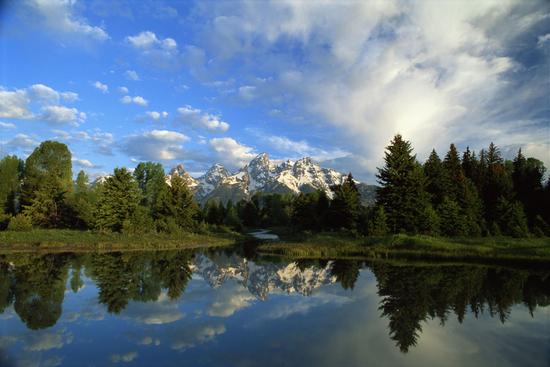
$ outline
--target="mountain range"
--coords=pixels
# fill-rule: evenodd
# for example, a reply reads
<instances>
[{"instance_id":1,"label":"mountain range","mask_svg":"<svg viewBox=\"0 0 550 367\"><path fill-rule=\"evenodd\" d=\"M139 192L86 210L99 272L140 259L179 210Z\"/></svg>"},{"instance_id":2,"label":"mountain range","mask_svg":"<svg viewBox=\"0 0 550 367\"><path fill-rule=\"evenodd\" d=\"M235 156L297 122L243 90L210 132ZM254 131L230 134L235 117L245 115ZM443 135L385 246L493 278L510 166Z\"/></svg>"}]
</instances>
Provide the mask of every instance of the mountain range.
<instances>
[{"instance_id":1,"label":"mountain range","mask_svg":"<svg viewBox=\"0 0 550 367\"><path fill-rule=\"evenodd\" d=\"M348 175L329 168L322 168L309 157L302 158L295 161L288 160L278 164L270 160L268 154L262 152L244 166L235 172L231 173L222 164L215 164L202 176L194 178L189 175L181 164L173 168L167 177L168 183L174 175L182 177L188 184L199 202L204 203L210 200L219 200L225 204L230 200L234 202L244 199L248 199L257 192L266 193L289 193L312 192L316 190L324 190L330 199L333 194L329 187L342 183ZM374 202L376 186L366 184L356 181L363 203L369 204Z\"/></svg>"}]
</instances>

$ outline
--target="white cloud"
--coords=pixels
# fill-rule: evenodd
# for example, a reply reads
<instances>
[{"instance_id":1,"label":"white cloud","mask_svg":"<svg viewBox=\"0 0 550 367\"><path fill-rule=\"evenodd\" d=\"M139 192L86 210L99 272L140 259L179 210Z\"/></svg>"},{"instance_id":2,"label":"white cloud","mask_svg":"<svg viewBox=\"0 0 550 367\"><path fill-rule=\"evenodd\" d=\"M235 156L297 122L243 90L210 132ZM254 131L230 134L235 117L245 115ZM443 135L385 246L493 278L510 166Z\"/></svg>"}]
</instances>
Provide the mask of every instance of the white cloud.
<instances>
[{"instance_id":1,"label":"white cloud","mask_svg":"<svg viewBox=\"0 0 550 367\"><path fill-rule=\"evenodd\" d=\"M229 137L217 138L210 139L209 144L215 155L216 162L220 162L231 168L241 167L249 162L249 161L256 156L253 148L241 144Z\"/></svg>"},{"instance_id":2,"label":"white cloud","mask_svg":"<svg viewBox=\"0 0 550 367\"><path fill-rule=\"evenodd\" d=\"M19 133L21 134L18 134L12 139L5 144L15 149L26 149L33 148L38 145L38 142L31 137L25 134Z\"/></svg>"},{"instance_id":3,"label":"white cloud","mask_svg":"<svg viewBox=\"0 0 550 367\"><path fill-rule=\"evenodd\" d=\"M550 33L546 33L548 34L538 36L538 38L537 43L538 47L543 47L549 40L550 42Z\"/></svg>"},{"instance_id":4,"label":"white cloud","mask_svg":"<svg viewBox=\"0 0 550 367\"><path fill-rule=\"evenodd\" d=\"M124 152L133 157L143 160L172 160L182 158L184 154L183 143L189 140L187 136L178 132L166 130L152 130L140 134L132 135L126 138L122 148Z\"/></svg>"},{"instance_id":5,"label":"white cloud","mask_svg":"<svg viewBox=\"0 0 550 367\"><path fill-rule=\"evenodd\" d=\"M75 164L83 168L100 168L100 166L94 164L90 161L86 159L79 159L75 157L73 157L72 160Z\"/></svg>"},{"instance_id":6,"label":"white cloud","mask_svg":"<svg viewBox=\"0 0 550 367\"><path fill-rule=\"evenodd\" d=\"M181 59L178 48L177 42L172 38L160 38L154 33L150 31L144 31L134 36L129 36L124 40L140 53L144 60L158 68L171 68L178 67L181 63Z\"/></svg>"},{"instance_id":7,"label":"white cloud","mask_svg":"<svg viewBox=\"0 0 550 367\"><path fill-rule=\"evenodd\" d=\"M7 129L12 129L16 127L15 124L7 122L4 122L0 121L0 128Z\"/></svg>"},{"instance_id":8,"label":"white cloud","mask_svg":"<svg viewBox=\"0 0 550 367\"><path fill-rule=\"evenodd\" d=\"M171 348L175 350L186 350L194 347L197 345L209 342L215 339L219 335L224 334L226 330L225 325L219 322L207 324L205 323L198 325L191 325L188 327L179 329L169 337L172 341Z\"/></svg>"},{"instance_id":9,"label":"white cloud","mask_svg":"<svg viewBox=\"0 0 550 367\"><path fill-rule=\"evenodd\" d=\"M129 89L128 88L124 86L121 86L117 88L118 92L123 94L127 94L129 93Z\"/></svg>"},{"instance_id":10,"label":"white cloud","mask_svg":"<svg viewBox=\"0 0 550 367\"><path fill-rule=\"evenodd\" d=\"M134 47L140 49L149 49L157 47L170 51L177 49L177 44L174 39L170 38L161 39L157 38L156 34L150 31L144 31L135 36L130 36L126 37L126 41L130 43Z\"/></svg>"},{"instance_id":11,"label":"white cloud","mask_svg":"<svg viewBox=\"0 0 550 367\"><path fill-rule=\"evenodd\" d=\"M99 90L103 93L107 93L109 92L108 85L104 84L99 81L95 81L93 84L94 87Z\"/></svg>"},{"instance_id":12,"label":"white cloud","mask_svg":"<svg viewBox=\"0 0 550 367\"><path fill-rule=\"evenodd\" d=\"M73 102L78 100L79 98L78 94L74 92L61 92L60 95L62 99L68 102Z\"/></svg>"},{"instance_id":13,"label":"white cloud","mask_svg":"<svg viewBox=\"0 0 550 367\"><path fill-rule=\"evenodd\" d=\"M254 86L240 86L238 90L239 97L244 100L249 101L254 99L255 97L256 87Z\"/></svg>"},{"instance_id":14,"label":"white cloud","mask_svg":"<svg viewBox=\"0 0 550 367\"><path fill-rule=\"evenodd\" d=\"M133 81L139 81L140 79L140 78L136 71L132 70L126 70L124 74L127 79Z\"/></svg>"},{"instance_id":15,"label":"white cloud","mask_svg":"<svg viewBox=\"0 0 550 367\"><path fill-rule=\"evenodd\" d=\"M35 84L30 86L27 90L31 98L47 102L57 102L59 99L59 93L50 87L42 84Z\"/></svg>"},{"instance_id":16,"label":"white cloud","mask_svg":"<svg viewBox=\"0 0 550 367\"><path fill-rule=\"evenodd\" d=\"M507 44L547 18L543 7L518 1L486 1L482 3L430 2L403 3L397 1L348 3L279 1L263 2L236 2L230 8L222 4L202 7L207 26L201 36L205 38L201 57L196 59L195 69L217 71L224 61L243 77L251 79L260 73L276 77L267 85L262 85L262 97L271 87L271 99L264 101L270 109L294 107L312 121L314 129L326 124L334 133L331 138L358 156L366 157L364 169L373 172L376 166L381 164L384 148L395 133L400 132L412 142L420 157L425 156L434 146L440 150L447 148L449 142L463 143L479 140L480 132L488 132L488 124L498 121L498 134L486 137L500 144L519 122L509 111L519 111L533 98L543 98L543 91L548 89L548 78L534 78L531 82L519 83L522 92L513 91L513 78L525 72L512 56ZM242 98L247 96L246 90L238 92ZM537 41L548 42L544 34ZM518 27L509 27L511 18ZM537 111L525 113L537 117ZM530 133L531 141L535 136L535 131Z\"/></svg>"},{"instance_id":17,"label":"white cloud","mask_svg":"<svg viewBox=\"0 0 550 367\"><path fill-rule=\"evenodd\" d=\"M87 115L83 112L79 112L76 108L69 108L64 106L56 105L50 105L42 108L42 113L36 119L41 120L54 124L72 124L76 126L85 121Z\"/></svg>"},{"instance_id":18,"label":"white cloud","mask_svg":"<svg viewBox=\"0 0 550 367\"><path fill-rule=\"evenodd\" d=\"M222 121L219 116L207 113L187 105L186 106L178 108L178 120L184 123L188 123L197 128L201 128L206 129L212 131L226 132L230 127L229 123Z\"/></svg>"},{"instance_id":19,"label":"white cloud","mask_svg":"<svg viewBox=\"0 0 550 367\"><path fill-rule=\"evenodd\" d=\"M75 15L74 8L76 1L68 0L30 0L27 3L32 11L39 16L42 23L48 28L56 32L70 36L83 36L89 39L94 39L100 41L104 41L110 38L106 31L101 27L89 25L85 19Z\"/></svg>"},{"instance_id":20,"label":"white cloud","mask_svg":"<svg viewBox=\"0 0 550 367\"><path fill-rule=\"evenodd\" d=\"M8 91L1 87L0 88L0 118L5 118L26 119L30 118L32 114L29 110L28 104L30 103L29 98L25 90Z\"/></svg>"},{"instance_id":21,"label":"white cloud","mask_svg":"<svg viewBox=\"0 0 550 367\"><path fill-rule=\"evenodd\" d=\"M133 103L140 106L146 106L148 105L148 101L142 97L141 96L137 96L133 97L127 95L127 96L122 97L120 101L125 104L128 104Z\"/></svg>"},{"instance_id":22,"label":"white cloud","mask_svg":"<svg viewBox=\"0 0 550 367\"><path fill-rule=\"evenodd\" d=\"M348 156L352 153L338 148L333 148L329 150L324 149L310 145L306 140L292 140L285 136L271 135L263 134L257 131L258 138L269 145L274 149L287 155L289 159L308 156L318 161L321 161L329 159L334 159Z\"/></svg>"},{"instance_id":23,"label":"white cloud","mask_svg":"<svg viewBox=\"0 0 550 367\"><path fill-rule=\"evenodd\" d=\"M146 114L148 117L156 121L160 120L162 118L167 118L168 116L168 112L164 111L160 112L154 111L147 111Z\"/></svg>"}]
</instances>

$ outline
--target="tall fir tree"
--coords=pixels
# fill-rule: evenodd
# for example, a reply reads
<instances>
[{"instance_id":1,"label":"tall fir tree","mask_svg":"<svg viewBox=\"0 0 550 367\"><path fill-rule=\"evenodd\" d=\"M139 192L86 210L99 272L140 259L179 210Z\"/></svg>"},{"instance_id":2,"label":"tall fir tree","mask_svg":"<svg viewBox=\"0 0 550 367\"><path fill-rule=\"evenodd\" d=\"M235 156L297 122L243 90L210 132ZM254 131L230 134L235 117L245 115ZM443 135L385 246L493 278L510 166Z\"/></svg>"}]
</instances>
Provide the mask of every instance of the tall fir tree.
<instances>
[{"instance_id":1,"label":"tall fir tree","mask_svg":"<svg viewBox=\"0 0 550 367\"><path fill-rule=\"evenodd\" d=\"M102 187L97 216L97 225L100 230L122 231L126 221L129 221L139 205L141 198L140 190L135 180L130 172L125 168L115 168L112 176L108 177Z\"/></svg>"},{"instance_id":2,"label":"tall fir tree","mask_svg":"<svg viewBox=\"0 0 550 367\"><path fill-rule=\"evenodd\" d=\"M352 175L350 172L342 184L330 187L334 194L334 198L330 204L329 214L331 223L334 228L356 229L361 207L360 200L360 195Z\"/></svg>"},{"instance_id":3,"label":"tall fir tree","mask_svg":"<svg viewBox=\"0 0 550 367\"><path fill-rule=\"evenodd\" d=\"M430 195L432 205L436 207L440 205L447 194L446 189L448 185L448 177L440 159L435 150L433 150L425 163L423 169L426 179L426 190Z\"/></svg>"},{"instance_id":4,"label":"tall fir tree","mask_svg":"<svg viewBox=\"0 0 550 367\"><path fill-rule=\"evenodd\" d=\"M405 140L398 134L392 140L385 153L385 167L379 168L378 181L381 186L377 192L377 204L383 206L387 215L389 230L394 233L401 232L417 232L420 227L422 214L425 212L425 206L428 205L429 199L424 187L425 181L421 166L417 163L415 155L412 155L412 148L410 142Z\"/></svg>"}]
</instances>

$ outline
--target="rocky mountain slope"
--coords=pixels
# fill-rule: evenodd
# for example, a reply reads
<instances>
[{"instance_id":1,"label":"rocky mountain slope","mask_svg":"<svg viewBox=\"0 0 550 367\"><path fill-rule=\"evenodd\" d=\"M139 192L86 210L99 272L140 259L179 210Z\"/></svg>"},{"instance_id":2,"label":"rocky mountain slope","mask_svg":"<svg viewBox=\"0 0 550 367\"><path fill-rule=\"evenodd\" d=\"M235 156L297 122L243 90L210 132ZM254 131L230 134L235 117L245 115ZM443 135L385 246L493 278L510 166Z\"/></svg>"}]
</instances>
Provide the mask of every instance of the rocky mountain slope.
<instances>
[{"instance_id":1,"label":"rocky mountain slope","mask_svg":"<svg viewBox=\"0 0 550 367\"><path fill-rule=\"evenodd\" d=\"M307 157L294 161L287 161L277 164L271 161L265 152L257 156L246 165L233 174L220 164L215 164L202 176L198 178L192 178L184 169L182 165L173 168L167 178L168 182L174 174L183 177L194 192L198 201L203 202L213 199L219 200L225 203L230 200L234 202L249 198L256 192L269 193L292 193L309 192L317 190L324 190L328 196L332 197L330 186L342 183L348 174L341 173L329 168L322 168L311 159ZM374 199L376 186L358 183L358 187L362 195L363 203L372 203Z\"/></svg>"}]
</instances>

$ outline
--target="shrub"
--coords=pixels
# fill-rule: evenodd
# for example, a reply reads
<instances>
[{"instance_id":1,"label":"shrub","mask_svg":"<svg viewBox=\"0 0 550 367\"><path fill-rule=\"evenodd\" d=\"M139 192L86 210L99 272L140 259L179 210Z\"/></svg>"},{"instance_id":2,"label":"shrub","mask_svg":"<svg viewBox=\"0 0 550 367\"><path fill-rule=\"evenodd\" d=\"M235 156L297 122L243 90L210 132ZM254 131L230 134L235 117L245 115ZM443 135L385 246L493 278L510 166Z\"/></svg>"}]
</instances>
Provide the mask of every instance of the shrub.
<instances>
[{"instance_id":1,"label":"shrub","mask_svg":"<svg viewBox=\"0 0 550 367\"><path fill-rule=\"evenodd\" d=\"M12 231L28 231L32 229L32 223L29 217L25 215L21 214L19 214L16 216L11 218L8 225L7 230Z\"/></svg>"}]
</instances>

